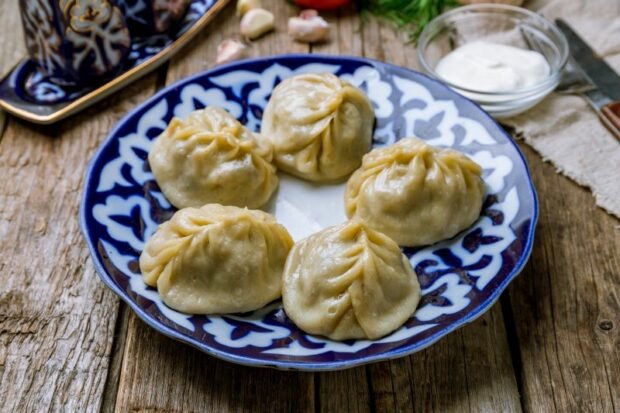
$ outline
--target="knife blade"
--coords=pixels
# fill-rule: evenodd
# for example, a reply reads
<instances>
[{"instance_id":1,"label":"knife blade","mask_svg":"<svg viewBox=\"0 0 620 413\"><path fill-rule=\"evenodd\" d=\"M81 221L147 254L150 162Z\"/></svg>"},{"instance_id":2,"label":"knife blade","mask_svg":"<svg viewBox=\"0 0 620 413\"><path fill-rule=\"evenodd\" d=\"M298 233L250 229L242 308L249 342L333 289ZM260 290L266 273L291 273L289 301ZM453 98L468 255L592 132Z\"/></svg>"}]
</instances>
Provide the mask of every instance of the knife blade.
<instances>
[{"instance_id":1,"label":"knife blade","mask_svg":"<svg viewBox=\"0 0 620 413\"><path fill-rule=\"evenodd\" d=\"M569 88L573 93L583 96L593 109L598 112L606 105L613 102L612 100L598 89L588 77L584 71L574 59L571 55L570 55L558 88L563 87L563 82L569 82L564 79L565 76L572 76L572 81L582 87L573 88ZM566 75L567 71L570 67L570 75Z\"/></svg>"},{"instance_id":2,"label":"knife blade","mask_svg":"<svg viewBox=\"0 0 620 413\"><path fill-rule=\"evenodd\" d=\"M620 100L620 77L601 57L596 54L584 40L579 37L569 25L561 19L557 19L556 24L566 37L568 41L570 53L578 65L595 86L605 95L606 95L612 100Z\"/></svg>"},{"instance_id":3,"label":"knife blade","mask_svg":"<svg viewBox=\"0 0 620 413\"><path fill-rule=\"evenodd\" d=\"M566 37L569 45L570 55L569 61L576 70L580 71L583 75L594 87L581 93L592 107L598 112L599 118L603 125L620 141L620 76L579 37L568 24L561 19L557 19L556 24Z\"/></svg>"}]
</instances>

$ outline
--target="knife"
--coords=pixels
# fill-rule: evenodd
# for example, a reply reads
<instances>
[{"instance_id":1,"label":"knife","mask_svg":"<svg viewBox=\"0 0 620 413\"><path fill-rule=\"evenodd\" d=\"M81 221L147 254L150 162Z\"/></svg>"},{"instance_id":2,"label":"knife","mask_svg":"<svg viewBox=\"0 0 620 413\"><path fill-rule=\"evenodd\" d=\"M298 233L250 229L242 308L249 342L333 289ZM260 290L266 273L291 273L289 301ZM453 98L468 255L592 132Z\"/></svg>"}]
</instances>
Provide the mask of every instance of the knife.
<instances>
[{"instance_id":1,"label":"knife","mask_svg":"<svg viewBox=\"0 0 620 413\"><path fill-rule=\"evenodd\" d=\"M601 121L614 136L620 140L620 77L601 57L597 56L585 41L579 37L569 25L561 19L556 19L556 24L566 37L568 42L573 64L579 68L594 86L591 90L581 93L598 113Z\"/></svg>"}]
</instances>

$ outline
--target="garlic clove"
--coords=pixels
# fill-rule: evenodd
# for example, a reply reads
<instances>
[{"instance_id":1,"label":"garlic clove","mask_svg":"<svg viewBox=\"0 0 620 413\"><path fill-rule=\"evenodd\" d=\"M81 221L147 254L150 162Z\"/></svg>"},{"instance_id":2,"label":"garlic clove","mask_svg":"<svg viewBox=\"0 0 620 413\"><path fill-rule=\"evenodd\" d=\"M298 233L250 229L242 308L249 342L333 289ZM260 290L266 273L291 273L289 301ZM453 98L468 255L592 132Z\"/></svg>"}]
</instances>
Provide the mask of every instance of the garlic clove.
<instances>
[{"instance_id":1,"label":"garlic clove","mask_svg":"<svg viewBox=\"0 0 620 413\"><path fill-rule=\"evenodd\" d=\"M317 10L311 9L305 9L301 11L299 15L299 18L306 20L310 19L319 15Z\"/></svg>"},{"instance_id":2,"label":"garlic clove","mask_svg":"<svg viewBox=\"0 0 620 413\"><path fill-rule=\"evenodd\" d=\"M236 6L236 11L238 16L242 16L246 14L249 10L254 9L262 7L261 6L260 0L238 0Z\"/></svg>"},{"instance_id":3,"label":"garlic clove","mask_svg":"<svg viewBox=\"0 0 620 413\"><path fill-rule=\"evenodd\" d=\"M303 10L298 17L293 17L288 20L288 33L296 40L301 42L310 43L325 41L329 36L331 26L323 18L319 16L317 10Z\"/></svg>"},{"instance_id":4,"label":"garlic clove","mask_svg":"<svg viewBox=\"0 0 620 413\"><path fill-rule=\"evenodd\" d=\"M219 44L217 48L217 53L216 64L220 64L229 62L240 59L245 56L246 51L247 47L242 43L238 41L230 39L226 39Z\"/></svg>"},{"instance_id":5,"label":"garlic clove","mask_svg":"<svg viewBox=\"0 0 620 413\"><path fill-rule=\"evenodd\" d=\"M254 8L246 12L243 16L240 23L240 31L243 36L250 40L255 39L270 31L274 28L274 15L270 12L261 8Z\"/></svg>"}]
</instances>

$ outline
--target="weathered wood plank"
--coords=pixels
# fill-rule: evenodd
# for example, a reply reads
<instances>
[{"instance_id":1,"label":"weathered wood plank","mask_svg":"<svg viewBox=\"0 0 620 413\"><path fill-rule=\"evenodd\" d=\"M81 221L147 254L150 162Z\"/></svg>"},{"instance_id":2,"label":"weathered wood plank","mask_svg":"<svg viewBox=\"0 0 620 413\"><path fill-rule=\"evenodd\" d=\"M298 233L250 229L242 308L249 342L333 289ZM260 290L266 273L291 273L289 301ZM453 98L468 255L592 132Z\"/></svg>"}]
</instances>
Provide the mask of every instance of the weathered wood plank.
<instances>
[{"instance_id":1,"label":"weathered wood plank","mask_svg":"<svg viewBox=\"0 0 620 413\"><path fill-rule=\"evenodd\" d=\"M5 112L0 110L0 140L1 140L5 129L6 123L6 116Z\"/></svg>"},{"instance_id":2,"label":"weathered wood plank","mask_svg":"<svg viewBox=\"0 0 620 413\"><path fill-rule=\"evenodd\" d=\"M465 361L465 371L471 412L486 411L509 412L521 411L521 407L517 385L509 348L501 305L498 301L485 315L461 331L463 353Z\"/></svg>"},{"instance_id":3,"label":"weathered wood plank","mask_svg":"<svg viewBox=\"0 0 620 413\"><path fill-rule=\"evenodd\" d=\"M168 412L289 411L314 411L315 392L314 375L310 374L243 367L219 360L163 336L152 330L132 313L129 317L122 369L116 406L117 412ZM216 56L216 47L222 39L238 37L238 20L234 12L234 1L187 49L173 59L169 67L167 79L168 84L212 66ZM252 43L249 52L249 56L254 56L292 52L308 52L308 46L290 41L286 33L286 17L296 13L295 8L281 0L263 1L263 5L277 16L276 31Z\"/></svg>"},{"instance_id":4,"label":"weathered wood plank","mask_svg":"<svg viewBox=\"0 0 620 413\"><path fill-rule=\"evenodd\" d=\"M520 412L521 408L502 318L501 308L498 304L476 321L444 338L427 349L408 357L387 362L374 364L368 367L374 411L457 412L477 412L482 411L505 412Z\"/></svg>"},{"instance_id":5,"label":"weathered wood plank","mask_svg":"<svg viewBox=\"0 0 620 413\"><path fill-rule=\"evenodd\" d=\"M364 366L346 370L320 373L316 374L318 384L317 411L332 412L336 413L341 412L365 412L369 411L371 404L371 395L369 390L367 373L366 368Z\"/></svg>"},{"instance_id":6,"label":"weathered wood plank","mask_svg":"<svg viewBox=\"0 0 620 413\"><path fill-rule=\"evenodd\" d=\"M590 193L555 172L550 164L544 163L536 153L528 147L521 145L527 157L539 195L541 207L535 247L529 263L523 273L510 288L510 301L513 309L523 366L522 377L525 407L530 411L548 411L611 412L620 410L620 252L620 222L597 208Z\"/></svg>"},{"instance_id":7,"label":"weathered wood plank","mask_svg":"<svg viewBox=\"0 0 620 413\"><path fill-rule=\"evenodd\" d=\"M80 231L77 219L85 166L90 156L119 117L152 92L155 78L151 76L80 115L52 127L38 127L10 118L0 146L0 174L3 178L0 188L0 315L0 403L3 411L97 411L101 404L119 301L99 280L95 273Z\"/></svg>"},{"instance_id":8,"label":"weathered wood plank","mask_svg":"<svg viewBox=\"0 0 620 413\"><path fill-rule=\"evenodd\" d=\"M123 358L126 343L130 309L128 305L121 301L119 302L118 313L113 338L113 343L109 358L108 367L108 371L105 383L103 389L103 396L100 411L102 413L110 413L114 411L116 407L116 403L119 389Z\"/></svg>"},{"instance_id":9,"label":"weathered wood plank","mask_svg":"<svg viewBox=\"0 0 620 413\"><path fill-rule=\"evenodd\" d=\"M11 1L0 2L0 26L3 30L0 36L0 78L4 77L17 63L26 54L21 27L21 22L17 2ZM0 110L0 141L2 138L6 121L6 117L4 112Z\"/></svg>"},{"instance_id":10,"label":"weathered wood plank","mask_svg":"<svg viewBox=\"0 0 620 413\"><path fill-rule=\"evenodd\" d=\"M26 55L25 46L23 40L23 36L19 11L18 1L2 1L0 4L0 28L2 28L2 35L0 35L0 77L3 77L20 59Z\"/></svg>"},{"instance_id":11,"label":"weathered wood plank","mask_svg":"<svg viewBox=\"0 0 620 413\"><path fill-rule=\"evenodd\" d=\"M362 28L362 20L352 5L330 13L324 13L323 17L332 25L329 42L314 44L311 47L312 53L332 54L341 55L363 55Z\"/></svg>"},{"instance_id":12,"label":"weathered wood plank","mask_svg":"<svg viewBox=\"0 0 620 413\"><path fill-rule=\"evenodd\" d=\"M314 388L311 374L245 367L218 360L188 346L165 337L153 330L131 313L129 319L126 347L127 351L124 359L117 408L117 412L227 412L231 411L274 412L314 412Z\"/></svg>"}]
</instances>

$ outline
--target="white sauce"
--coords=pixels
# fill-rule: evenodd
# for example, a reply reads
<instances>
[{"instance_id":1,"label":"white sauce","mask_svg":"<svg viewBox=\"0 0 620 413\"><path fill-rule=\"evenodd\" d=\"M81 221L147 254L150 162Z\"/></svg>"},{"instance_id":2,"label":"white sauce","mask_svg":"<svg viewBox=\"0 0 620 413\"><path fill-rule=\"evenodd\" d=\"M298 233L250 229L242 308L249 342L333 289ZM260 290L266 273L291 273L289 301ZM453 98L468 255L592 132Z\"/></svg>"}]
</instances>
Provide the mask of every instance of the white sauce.
<instances>
[{"instance_id":1,"label":"white sauce","mask_svg":"<svg viewBox=\"0 0 620 413\"><path fill-rule=\"evenodd\" d=\"M440 60L435 69L439 77L458 87L483 92L509 92L537 84L547 78L550 70L549 64L541 53L506 45L483 41L475 41L464 45L452 51Z\"/></svg>"}]
</instances>

